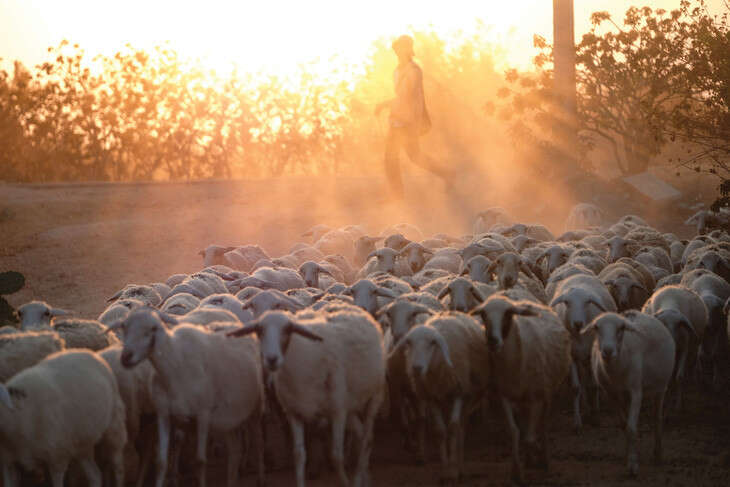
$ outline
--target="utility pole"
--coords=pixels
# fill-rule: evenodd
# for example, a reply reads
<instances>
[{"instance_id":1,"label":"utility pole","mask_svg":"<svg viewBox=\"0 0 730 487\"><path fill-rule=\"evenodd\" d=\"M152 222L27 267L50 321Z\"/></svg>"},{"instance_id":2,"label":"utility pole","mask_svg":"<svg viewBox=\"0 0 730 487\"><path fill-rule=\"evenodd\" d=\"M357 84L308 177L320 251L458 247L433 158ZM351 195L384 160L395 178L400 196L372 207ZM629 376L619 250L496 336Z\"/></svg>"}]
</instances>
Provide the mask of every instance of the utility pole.
<instances>
[{"instance_id":1,"label":"utility pole","mask_svg":"<svg viewBox=\"0 0 730 487\"><path fill-rule=\"evenodd\" d=\"M578 157L576 78L574 26L574 0L553 0L554 45L553 49L554 61L554 88L557 99L558 118L559 122L555 128L554 133L562 162L569 166L575 167Z\"/></svg>"}]
</instances>

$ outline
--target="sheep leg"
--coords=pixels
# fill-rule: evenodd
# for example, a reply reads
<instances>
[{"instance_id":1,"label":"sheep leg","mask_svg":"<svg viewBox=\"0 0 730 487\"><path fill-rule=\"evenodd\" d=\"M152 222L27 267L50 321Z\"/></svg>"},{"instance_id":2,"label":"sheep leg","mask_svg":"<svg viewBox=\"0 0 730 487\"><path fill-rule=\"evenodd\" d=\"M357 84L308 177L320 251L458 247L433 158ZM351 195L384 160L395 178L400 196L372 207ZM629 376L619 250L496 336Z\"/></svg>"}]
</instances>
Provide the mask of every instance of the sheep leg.
<instances>
[{"instance_id":1,"label":"sheep leg","mask_svg":"<svg viewBox=\"0 0 730 487\"><path fill-rule=\"evenodd\" d=\"M227 474L227 483L228 487L233 487L237 484L238 478L238 471L242 456L242 441L239 428L234 428L234 429L226 433L225 438L228 455Z\"/></svg>"},{"instance_id":2,"label":"sheep leg","mask_svg":"<svg viewBox=\"0 0 730 487\"><path fill-rule=\"evenodd\" d=\"M687 356L687 351L683 350L680 354L676 369L676 376L675 407L677 411L683 411L683 386Z\"/></svg>"},{"instance_id":3,"label":"sheep leg","mask_svg":"<svg viewBox=\"0 0 730 487\"><path fill-rule=\"evenodd\" d=\"M425 452L426 438L426 404L419 401L417 405L417 412L418 416L416 425L418 436L418 446L417 463L421 465L425 464L426 456Z\"/></svg>"},{"instance_id":4,"label":"sheep leg","mask_svg":"<svg viewBox=\"0 0 730 487\"><path fill-rule=\"evenodd\" d=\"M536 465L536 459L539 448L538 448L536 436L536 431L541 418L543 414L543 403L535 401L529 405L529 412L527 428L527 433L525 438L526 454L526 458L527 466L531 467Z\"/></svg>"},{"instance_id":5,"label":"sheep leg","mask_svg":"<svg viewBox=\"0 0 730 487\"><path fill-rule=\"evenodd\" d=\"M665 393L662 392L657 395L655 410L655 429L654 433L655 437L654 452L654 460L655 464L659 465L662 463L663 451L662 446L663 424L663 406Z\"/></svg>"},{"instance_id":6,"label":"sheep leg","mask_svg":"<svg viewBox=\"0 0 730 487\"><path fill-rule=\"evenodd\" d=\"M158 447L157 468L155 486L158 487L164 487L168 460L168 456L170 435L170 417L164 414L158 414L157 422L158 424Z\"/></svg>"},{"instance_id":7,"label":"sheep leg","mask_svg":"<svg viewBox=\"0 0 730 487\"><path fill-rule=\"evenodd\" d=\"M102 476L100 471L95 461L94 462L93 449L91 454L79 460L79 463L87 479L89 487L102 487Z\"/></svg>"},{"instance_id":8,"label":"sheep leg","mask_svg":"<svg viewBox=\"0 0 730 487\"><path fill-rule=\"evenodd\" d=\"M375 419L383 401L383 394L378 393L369 402L365 412L365 419L363 423L363 432L358 459L357 471L355 481L355 486L367 487L370 485L369 470L369 464L373 443L373 432Z\"/></svg>"},{"instance_id":9,"label":"sheep leg","mask_svg":"<svg viewBox=\"0 0 730 487\"><path fill-rule=\"evenodd\" d=\"M463 398L456 398L452 405L448 428L449 450L449 459L448 474L449 478L455 482L458 480L460 473L460 458L459 453L461 445L459 443L462 438L460 431L462 422Z\"/></svg>"},{"instance_id":10,"label":"sheep leg","mask_svg":"<svg viewBox=\"0 0 730 487\"><path fill-rule=\"evenodd\" d=\"M265 444L263 434L263 420L260 414L259 416L254 416L254 418L250 425L250 429L253 434L253 444L255 445L257 469L257 483L258 487L263 487L265 484L265 469L264 454ZM247 441L248 448L250 449L251 441Z\"/></svg>"},{"instance_id":11,"label":"sheep leg","mask_svg":"<svg viewBox=\"0 0 730 487\"><path fill-rule=\"evenodd\" d=\"M539 421L541 451L540 455L539 466L545 470L549 470L549 466L550 454L548 438L548 423L550 415L551 406L550 402L545 402L542 409L542 414Z\"/></svg>"},{"instance_id":12,"label":"sheep leg","mask_svg":"<svg viewBox=\"0 0 730 487\"><path fill-rule=\"evenodd\" d=\"M3 487L15 487L19 485L19 477L17 469L11 464L4 463L2 467L3 467Z\"/></svg>"},{"instance_id":13,"label":"sheep leg","mask_svg":"<svg viewBox=\"0 0 730 487\"><path fill-rule=\"evenodd\" d=\"M305 474L306 454L304 432L304 426L302 422L292 416L289 420L293 444L293 453L295 465L296 479L296 483L297 487L305 487Z\"/></svg>"},{"instance_id":14,"label":"sheep leg","mask_svg":"<svg viewBox=\"0 0 730 487\"><path fill-rule=\"evenodd\" d=\"M52 487L63 487L64 482L65 473L69 464L65 463L59 464L49 465L49 475L50 473Z\"/></svg>"},{"instance_id":15,"label":"sheep leg","mask_svg":"<svg viewBox=\"0 0 730 487\"><path fill-rule=\"evenodd\" d=\"M580 432L582 429L582 420L580 411L581 395L581 384L579 375L575 361L572 361L570 370L571 384L574 393L573 408L573 424L575 432Z\"/></svg>"},{"instance_id":16,"label":"sheep leg","mask_svg":"<svg viewBox=\"0 0 730 487\"><path fill-rule=\"evenodd\" d=\"M642 391L640 388L630 392L630 405L626 425L627 447L627 462L630 476L636 476L638 473L638 422L642 399Z\"/></svg>"},{"instance_id":17,"label":"sheep leg","mask_svg":"<svg viewBox=\"0 0 730 487\"><path fill-rule=\"evenodd\" d=\"M519 484L524 484L524 473L520 461L519 445L520 443L520 432L514 416L512 405L510 403L506 398L500 398L508 426L510 430L512 438L512 454L513 458L512 467L512 476L514 481Z\"/></svg>"},{"instance_id":18,"label":"sheep leg","mask_svg":"<svg viewBox=\"0 0 730 487\"><path fill-rule=\"evenodd\" d=\"M206 481L207 446L209 429L209 418L207 414L200 414L196 420L196 435L197 443L196 456L198 475L198 483L200 487L205 487Z\"/></svg>"},{"instance_id":19,"label":"sheep leg","mask_svg":"<svg viewBox=\"0 0 730 487\"><path fill-rule=\"evenodd\" d=\"M349 483L345 469L344 454L344 443L346 420L346 413L339 408L331 420L331 432L332 436L331 455L333 466L338 475L342 487L347 487Z\"/></svg>"},{"instance_id":20,"label":"sheep leg","mask_svg":"<svg viewBox=\"0 0 730 487\"><path fill-rule=\"evenodd\" d=\"M448 484L452 482L447 441L447 436L446 425L444 421L441 409L435 404L431 404L429 408L433 419L434 426L434 430L439 448L440 457L442 468L441 484Z\"/></svg>"}]
</instances>

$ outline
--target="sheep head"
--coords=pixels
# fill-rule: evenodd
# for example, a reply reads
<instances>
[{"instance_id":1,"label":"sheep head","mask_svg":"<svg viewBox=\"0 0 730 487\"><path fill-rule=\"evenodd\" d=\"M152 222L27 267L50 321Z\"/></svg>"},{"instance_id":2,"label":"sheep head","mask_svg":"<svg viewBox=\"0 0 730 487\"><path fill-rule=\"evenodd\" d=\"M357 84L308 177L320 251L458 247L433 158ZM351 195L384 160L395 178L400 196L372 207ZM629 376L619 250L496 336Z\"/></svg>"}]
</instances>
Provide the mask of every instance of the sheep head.
<instances>
[{"instance_id":1,"label":"sheep head","mask_svg":"<svg viewBox=\"0 0 730 487\"><path fill-rule=\"evenodd\" d=\"M394 299L398 296L389 289L376 285L371 279L362 279L357 282L343 291L344 295L352 296L355 305L365 310L374 315L378 309L377 297L381 297Z\"/></svg>"},{"instance_id":2,"label":"sheep head","mask_svg":"<svg viewBox=\"0 0 730 487\"><path fill-rule=\"evenodd\" d=\"M530 303L525 301L515 301L503 296L492 296L479 306L473 310L470 314L480 317L485 328L485 332L488 346L492 352L499 352L502 348L511 331L513 320L515 316L535 316L539 314L538 310Z\"/></svg>"},{"instance_id":3,"label":"sheep head","mask_svg":"<svg viewBox=\"0 0 730 487\"><path fill-rule=\"evenodd\" d=\"M17 317L20 322L19 328L24 331L36 330L49 327L53 317L63 316L71 313L60 308L55 308L42 301L32 301L19 307L16 313Z\"/></svg>"},{"instance_id":4,"label":"sheep head","mask_svg":"<svg viewBox=\"0 0 730 487\"><path fill-rule=\"evenodd\" d=\"M634 325L623 316L612 312L608 312L600 315L581 331L581 335L595 332L596 341L594 345L600 353L602 360L609 365L620 353L623 342L624 333L627 331L637 331Z\"/></svg>"},{"instance_id":5,"label":"sheep head","mask_svg":"<svg viewBox=\"0 0 730 487\"><path fill-rule=\"evenodd\" d=\"M178 320L172 316L149 306L144 306L131 311L125 318L114 323L108 327L107 333L118 329L122 331L123 348L120 359L122 365L126 368L132 368L150 356L155 347L155 343L160 340L161 334L167 334L165 324L174 325L178 324Z\"/></svg>"},{"instance_id":6,"label":"sheep head","mask_svg":"<svg viewBox=\"0 0 730 487\"><path fill-rule=\"evenodd\" d=\"M448 346L442 335L433 327L425 325L420 325L413 328L397 343L390 356L400 352L404 353L406 361L406 370L411 377L417 380L423 379L427 374L429 370L437 359L435 358L438 354L449 367L453 367L449 352Z\"/></svg>"},{"instance_id":7,"label":"sheep head","mask_svg":"<svg viewBox=\"0 0 730 487\"><path fill-rule=\"evenodd\" d=\"M306 326L298 323L294 315L288 312L280 311L269 311L256 320L238 330L227 333L228 337L241 337L255 332L259 340L262 365L270 372L275 372L283 365L284 357L289 346L292 334L296 334L313 341L323 341L322 337L313 332Z\"/></svg>"},{"instance_id":8,"label":"sheep head","mask_svg":"<svg viewBox=\"0 0 730 487\"><path fill-rule=\"evenodd\" d=\"M590 323L597 314L608 311L594 293L584 288L575 287L556 297L549 305L553 308L563 303L566 307L566 323L571 334L574 336L578 335L583 327ZM597 311L591 309L592 305Z\"/></svg>"},{"instance_id":9,"label":"sheep head","mask_svg":"<svg viewBox=\"0 0 730 487\"><path fill-rule=\"evenodd\" d=\"M401 298L393 301L380 309L376 314L377 319L387 317L389 321L392 337L397 342L414 326L416 317L420 314L432 314L433 312L428 308L418 303L412 302L406 299Z\"/></svg>"},{"instance_id":10,"label":"sheep head","mask_svg":"<svg viewBox=\"0 0 730 487\"><path fill-rule=\"evenodd\" d=\"M469 279L459 277L454 279L439 293L438 298L443 299L448 293L451 297L449 309L466 313L481 303L485 299L479 291Z\"/></svg>"}]
</instances>

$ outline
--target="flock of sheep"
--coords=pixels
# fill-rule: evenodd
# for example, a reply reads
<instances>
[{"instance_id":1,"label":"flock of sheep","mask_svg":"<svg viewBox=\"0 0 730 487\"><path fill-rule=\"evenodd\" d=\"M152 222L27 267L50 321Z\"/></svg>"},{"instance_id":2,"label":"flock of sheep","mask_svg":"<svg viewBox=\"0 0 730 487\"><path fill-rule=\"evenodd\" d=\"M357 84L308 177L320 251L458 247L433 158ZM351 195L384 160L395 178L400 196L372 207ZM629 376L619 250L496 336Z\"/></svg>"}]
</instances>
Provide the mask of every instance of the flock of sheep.
<instances>
[{"instance_id":1,"label":"flock of sheep","mask_svg":"<svg viewBox=\"0 0 730 487\"><path fill-rule=\"evenodd\" d=\"M563 382L571 384L575 429L596 418L602 397L610 397L625 423L628 473L638 474L638 423L642 402L654 397L654 461L661 462L664 409L682 407L682 386L692 379L722 385L728 356L727 303L730 296L730 235L720 230L709 231L706 211L690 219L699 232L690 242L656 230L638 216L629 215L610 225L596 206L581 203L571 210L564 234L556 238L545 226L514 223L505 210L496 207L480 213L469 236L438 234L427 238L412 224L394 225L373 238L362 225L333 229L319 224L304 234L310 243L298 243L284 256L273 258L258 246L224 247L212 245L200 251L204 269L191 275L175 274L163 282L123 287L96 320L81 320L38 300L18 308L19 328L0 328L0 453L5 487L45 469L53 486L61 486L70 464L77 465L92 485L123 484L132 456L139 463L131 472L141 486L153 461L157 487L178 469L182 438L193 438L199 485L205 485L209 441L225 441L228 487L235 486L251 451L259 485L263 485L267 426L278 425L291 443L297 487L305 486L307 458L318 445L329 444L332 468L341 485L370 486L369 467L375 421L392 421L422 462L426 457L427 435L435 439L441 463L441 480L451 486L463 475L464 439L471 416L491 414L490 403L502 408L512 440L512 477L523 483L525 467L547 468L549 460L548 430L551 406Z\"/></svg>"}]
</instances>

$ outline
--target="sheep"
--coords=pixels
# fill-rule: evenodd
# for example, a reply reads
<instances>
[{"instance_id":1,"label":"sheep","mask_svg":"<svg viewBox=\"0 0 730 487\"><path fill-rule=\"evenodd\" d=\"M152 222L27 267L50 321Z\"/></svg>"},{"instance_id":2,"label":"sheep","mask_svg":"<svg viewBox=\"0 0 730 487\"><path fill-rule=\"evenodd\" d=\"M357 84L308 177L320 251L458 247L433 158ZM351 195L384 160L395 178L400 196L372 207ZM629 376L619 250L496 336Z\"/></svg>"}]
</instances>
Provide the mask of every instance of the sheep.
<instances>
[{"instance_id":1,"label":"sheep","mask_svg":"<svg viewBox=\"0 0 730 487\"><path fill-rule=\"evenodd\" d=\"M246 272L250 272L254 264L261 259L269 259L269 255L260 247L256 245L245 245L225 252L223 262L215 262L219 264L227 265L236 270ZM204 261L204 267L211 265Z\"/></svg>"},{"instance_id":2,"label":"sheep","mask_svg":"<svg viewBox=\"0 0 730 487\"><path fill-rule=\"evenodd\" d=\"M463 268L459 274L462 275L468 275L471 280L475 282L489 283L493 282L491 274L488 270L492 262L487 258L481 255L473 256L468 262L463 263Z\"/></svg>"},{"instance_id":3,"label":"sheep","mask_svg":"<svg viewBox=\"0 0 730 487\"><path fill-rule=\"evenodd\" d=\"M236 324L240 323L238 317L232 312L226 309L214 307L200 307L188 313L179 317L180 321L190 324L205 326L219 322Z\"/></svg>"},{"instance_id":4,"label":"sheep","mask_svg":"<svg viewBox=\"0 0 730 487\"><path fill-rule=\"evenodd\" d=\"M399 251L403 250L408 244L412 243L409 239L405 238L402 234L396 233L386 237L383 244L385 248L390 248L394 250Z\"/></svg>"},{"instance_id":5,"label":"sheep","mask_svg":"<svg viewBox=\"0 0 730 487\"><path fill-rule=\"evenodd\" d=\"M573 423L574 427L578 432L582 427L582 419L580 411L581 398L587 398L587 384L593 382L590 373L590 362L593 337L589 335L580 335L581 329L591 323L600 313L609 311L615 312L617 307L613 298L602 282L596 276L582 275L578 274L570 277L560 282L556 290L556 296L549 305L558 313L572 337L571 354L572 358L571 371L571 383L575 393L573 407L574 412ZM590 405L593 421L598 419L598 392L596 388L590 396L593 401Z\"/></svg>"},{"instance_id":6,"label":"sheep","mask_svg":"<svg viewBox=\"0 0 730 487\"><path fill-rule=\"evenodd\" d=\"M358 280L366 278L376 272L383 272L392 274L398 276L411 276L413 273L406 263L398 259L400 252L388 247L384 247L373 252L368 257L368 262L360 270L354 279Z\"/></svg>"},{"instance_id":7,"label":"sheep","mask_svg":"<svg viewBox=\"0 0 730 487\"><path fill-rule=\"evenodd\" d=\"M235 297L243 303L252 297L264 290L257 287L251 286L247 286L236 293Z\"/></svg>"},{"instance_id":8,"label":"sheep","mask_svg":"<svg viewBox=\"0 0 730 487\"><path fill-rule=\"evenodd\" d=\"M439 300L443 300L448 295L450 298L448 308L453 311L460 311L466 313L470 311L483 302L487 298L469 279L459 277L450 281L437 296ZM492 292L487 295L490 295L497 290L495 287Z\"/></svg>"},{"instance_id":9,"label":"sheep","mask_svg":"<svg viewBox=\"0 0 730 487\"><path fill-rule=\"evenodd\" d=\"M301 237L309 237L313 243L318 241L321 237L333 229L329 226L324 224L317 224L312 227L303 233L302 232Z\"/></svg>"},{"instance_id":10,"label":"sheep","mask_svg":"<svg viewBox=\"0 0 730 487\"><path fill-rule=\"evenodd\" d=\"M388 322L386 323L394 344L404 336L413 325L425 322L431 315L444 310L443 305L432 297L428 304L422 304L425 299L422 295L414 295L416 298L410 298L409 295L402 295L378 310L375 316L379 320ZM421 294L430 296L426 293Z\"/></svg>"},{"instance_id":11,"label":"sheep","mask_svg":"<svg viewBox=\"0 0 730 487\"><path fill-rule=\"evenodd\" d=\"M565 224L565 230L568 231L582 229L589 227L601 227L603 220L603 213L600 208L590 203L577 203L570 211Z\"/></svg>"},{"instance_id":12,"label":"sheep","mask_svg":"<svg viewBox=\"0 0 730 487\"><path fill-rule=\"evenodd\" d=\"M400 250L399 255L405 259L412 272L416 273L422 270L427 261L427 257L430 257L434 255L433 251L416 242L410 242Z\"/></svg>"},{"instance_id":13,"label":"sheep","mask_svg":"<svg viewBox=\"0 0 730 487\"><path fill-rule=\"evenodd\" d=\"M333 278L336 271L332 269L332 270L322 265L312 261L307 261L300 265L298 271L300 275L308 287L320 288L320 274L324 274ZM325 281L323 281L321 289L325 289L333 284L333 280L332 279ZM335 282L340 282L344 280L344 278L341 274L338 279L334 279Z\"/></svg>"},{"instance_id":14,"label":"sheep","mask_svg":"<svg viewBox=\"0 0 730 487\"><path fill-rule=\"evenodd\" d=\"M181 283L187 276L187 274L174 274L170 276L169 276L165 283L172 289L173 288L177 285ZM169 297L169 292L168 295Z\"/></svg>"},{"instance_id":15,"label":"sheep","mask_svg":"<svg viewBox=\"0 0 730 487\"><path fill-rule=\"evenodd\" d=\"M295 289L287 291L285 294L304 307L310 306L318 300L324 297L324 296L322 290L318 288L313 288L309 288Z\"/></svg>"},{"instance_id":16,"label":"sheep","mask_svg":"<svg viewBox=\"0 0 730 487\"><path fill-rule=\"evenodd\" d=\"M529 409L527 430L525 439L528 450L528 461L533 454L538 454L540 464L547 469L549 461L547 426L553 396L569 371L571 362L571 340L568 332L552 310L544 306L524 301L514 301L504 296L494 295L470 313L481 318L484 326L489 353L494 387L500 399L512 437L512 476L519 484L525 481L519 453L520 431L513 412L515 406L524 405ZM540 446L536 445L536 427L540 430Z\"/></svg>"},{"instance_id":17,"label":"sheep","mask_svg":"<svg viewBox=\"0 0 730 487\"><path fill-rule=\"evenodd\" d=\"M304 487L306 454L304 439L304 425L320 417L328 418L331 430L332 460L341 484L350 485L345 470L343 448L345 426L348 420L362 419L358 429L361 433L357 464L352 485L369 485L368 465L372 442L374 420L383 399L385 380L385 370L382 336L375 321L369 316L361 312L319 313L314 320L306 322L287 312L271 311L239 330L227 334L236 337L255 332L259 339L262 365L272 375L275 394L291 426L297 486Z\"/></svg>"},{"instance_id":18,"label":"sheep","mask_svg":"<svg viewBox=\"0 0 730 487\"><path fill-rule=\"evenodd\" d=\"M376 250L376 243L380 242L384 237L376 237L362 236L355 240L354 245L354 259L353 261L356 266L362 267L367 261L370 254Z\"/></svg>"},{"instance_id":19,"label":"sheep","mask_svg":"<svg viewBox=\"0 0 730 487\"><path fill-rule=\"evenodd\" d=\"M381 231L380 236L385 237L396 234L400 234L405 237L409 241L419 241L423 240L423 234L419 228L414 225L406 223L399 223L386 228Z\"/></svg>"},{"instance_id":20,"label":"sheep","mask_svg":"<svg viewBox=\"0 0 730 487\"><path fill-rule=\"evenodd\" d=\"M724 212L717 212L705 210L700 210L689 218L683 223L686 225L695 225L697 234L701 235L707 233L708 229L726 226L728 225L728 214Z\"/></svg>"},{"instance_id":21,"label":"sheep","mask_svg":"<svg viewBox=\"0 0 730 487\"><path fill-rule=\"evenodd\" d=\"M451 273L456 274L458 273L462 265L462 259L458 249L450 247L445 247L434 252L431 258L427 261L423 267L424 270L435 269L444 270Z\"/></svg>"},{"instance_id":22,"label":"sheep","mask_svg":"<svg viewBox=\"0 0 730 487\"><path fill-rule=\"evenodd\" d=\"M730 281L730 251L717 247L705 247L696 251L689 257L687 262L683 269L684 272L695 269L706 269L711 271L725 279Z\"/></svg>"},{"instance_id":23,"label":"sheep","mask_svg":"<svg viewBox=\"0 0 730 487\"><path fill-rule=\"evenodd\" d=\"M540 224L531 224L527 225L519 223L515 223L502 234L506 235L525 235L527 236L543 242L555 241L555 236L544 226Z\"/></svg>"},{"instance_id":24,"label":"sheep","mask_svg":"<svg viewBox=\"0 0 730 487\"><path fill-rule=\"evenodd\" d=\"M200 290L193 286L187 283L179 283L172 288L170 292L166 298L166 301L179 294L189 294L199 299L204 299L207 295L212 294L212 291L208 288L206 292L201 292ZM150 303L144 303L148 305Z\"/></svg>"},{"instance_id":25,"label":"sheep","mask_svg":"<svg viewBox=\"0 0 730 487\"><path fill-rule=\"evenodd\" d=\"M326 254L324 254L316 248L309 246L307 246L291 252L290 251L289 255L294 258L297 264L303 263L307 261L319 261L323 260Z\"/></svg>"},{"instance_id":26,"label":"sheep","mask_svg":"<svg viewBox=\"0 0 730 487\"><path fill-rule=\"evenodd\" d=\"M184 315L198 307L201 301L199 298L189 293L180 293L169 296L160 307L161 310L169 314L180 315ZM108 325L111 323L105 323Z\"/></svg>"},{"instance_id":27,"label":"sheep","mask_svg":"<svg viewBox=\"0 0 730 487\"><path fill-rule=\"evenodd\" d=\"M476 235L490 230L495 224L504 224L508 225L512 224L513 220L506 210L500 207L492 207L477 214L473 226L473 234Z\"/></svg>"},{"instance_id":28,"label":"sheep","mask_svg":"<svg viewBox=\"0 0 730 487\"><path fill-rule=\"evenodd\" d=\"M243 288L248 286L252 286L264 288L271 288L283 291L294 289L308 287L296 270L280 267L262 267L253 272L250 277L232 282L232 285L238 288Z\"/></svg>"},{"instance_id":29,"label":"sheep","mask_svg":"<svg viewBox=\"0 0 730 487\"><path fill-rule=\"evenodd\" d=\"M154 369L149 361L144 361L132 369L125 368L121 362L122 346L117 344L100 351L99 356L104 359L114 374L116 379L120 396L125 406L125 411L127 438L127 449L133 451L136 456L135 442L141 431L141 422L143 415L154 415L154 407L150 393L150 387L153 381ZM146 469L147 458L143 458L143 465L138 471L138 486L143 482Z\"/></svg>"},{"instance_id":30,"label":"sheep","mask_svg":"<svg viewBox=\"0 0 730 487\"><path fill-rule=\"evenodd\" d=\"M146 285L129 284L119 291L107 299L107 302L111 302L120 299L136 299L150 306L157 306L162 302L162 298L154 287Z\"/></svg>"},{"instance_id":31,"label":"sheep","mask_svg":"<svg viewBox=\"0 0 730 487\"><path fill-rule=\"evenodd\" d=\"M339 254L351 259L354 258L354 242L355 240L351 234L342 230L336 229L337 230L332 230L321 236L313 246L323 254L321 255L335 254Z\"/></svg>"},{"instance_id":32,"label":"sheep","mask_svg":"<svg viewBox=\"0 0 730 487\"><path fill-rule=\"evenodd\" d=\"M89 351L69 350L52 354L39 363L22 371L0 386L0 434L3 438L1 450L6 485L13 485L13 468L16 463L28 470L43 466L47 467L53 487L62 487L69 462L77 460L86 475L89 485L98 486L102 485L102 477L94 458L95 445L103 446L111 460L116 487L122 487L124 479L123 450L127 440L124 422L124 405L119 395L115 378L107 364L97 355Z\"/></svg>"},{"instance_id":33,"label":"sheep","mask_svg":"<svg viewBox=\"0 0 730 487\"><path fill-rule=\"evenodd\" d=\"M64 341L67 348L83 348L95 351L101 350L117 342L115 336L107 334L108 327L94 320L86 320L82 319L61 317L52 320L50 329L57 333Z\"/></svg>"},{"instance_id":34,"label":"sheep","mask_svg":"<svg viewBox=\"0 0 730 487\"><path fill-rule=\"evenodd\" d=\"M198 309L213 308L217 308L224 309L233 313L240 322L245 323L253 318L253 314L249 311L242 308L242 302L237 298L229 294L213 294L200 301ZM230 321L228 320L220 320L223 321Z\"/></svg>"},{"instance_id":35,"label":"sheep","mask_svg":"<svg viewBox=\"0 0 730 487\"><path fill-rule=\"evenodd\" d=\"M448 277L452 276L452 273L439 269L425 269L421 271L408 278L409 280L409 284L415 289L419 289L426 286L433 281L441 278Z\"/></svg>"},{"instance_id":36,"label":"sheep","mask_svg":"<svg viewBox=\"0 0 730 487\"><path fill-rule=\"evenodd\" d=\"M107 326L115 321L124 317L132 310L144 305L144 303L135 299L122 299L116 301L107 307L103 313L96 319L101 323Z\"/></svg>"},{"instance_id":37,"label":"sheep","mask_svg":"<svg viewBox=\"0 0 730 487\"><path fill-rule=\"evenodd\" d=\"M675 360L675 344L670 333L657 318L632 310L623 316L615 313L605 313L596 318L582 333L595 335L591 356L593 375L598 384L618 402L622 417L626 424L627 454L627 464L630 476L638 475L638 422L643 396L656 395L654 457L655 463L661 463L662 454L663 404L667 388L671 379Z\"/></svg>"},{"instance_id":38,"label":"sheep","mask_svg":"<svg viewBox=\"0 0 730 487\"><path fill-rule=\"evenodd\" d=\"M496 273L499 286L500 289L508 289L519 283L543 303L547 300L544 288L541 283L535 276L525 261L520 255L510 252L506 252L495 259L488 269L488 273ZM527 278L520 277L520 271L526 274Z\"/></svg>"},{"instance_id":39,"label":"sheep","mask_svg":"<svg viewBox=\"0 0 730 487\"><path fill-rule=\"evenodd\" d=\"M720 388L720 381L721 377L720 368L721 361L727 359L728 353L724 339L725 317L724 304L730 296L730 285L725 280L710 272L700 274L695 270L683 275L681 283L697 293L705 304L708 314L708 321L700 350L702 355L699 359L709 361L713 368L713 383L716 388Z\"/></svg>"},{"instance_id":40,"label":"sheep","mask_svg":"<svg viewBox=\"0 0 730 487\"><path fill-rule=\"evenodd\" d=\"M356 271L345 256L337 254L326 255L322 264L326 265L330 264L338 269L342 276L342 283L349 284L353 281ZM328 269L332 270L332 266L327 266Z\"/></svg>"},{"instance_id":41,"label":"sheep","mask_svg":"<svg viewBox=\"0 0 730 487\"><path fill-rule=\"evenodd\" d=\"M693 367L696 359L698 347L702 341L707 324L708 316L707 308L698 294L684 286L668 286L658 290L651 296L642 309L643 313L649 314L660 320L670 332L674 340L676 353L673 380L676 384L676 403L678 410L683 408L682 395L683 383L685 376L685 370Z\"/></svg>"},{"instance_id":42,"label":"sheep","mask_svg":"<svg viewBox=\"0 0 730 487\"><path fill-rule=\"evenodd\" d=\"M378 301L378 297L389 301L396 298L397 294L387 288L379 286L370 279L361 279L346 289L342 294L353 297L355 305L367 311L373 316L379 308L387 303L384 301Z\"/></svg>"},{"instance_id":43,"label":"sheep","mask_svg":"<svg viewBox=\"0 0 730 487\"><path fill-rule=\"evenodd\" d=\"M576 249L570 256L567 262L570 263L580 264L591 270L595 274L597 275L608 265L605 259L595 251L590 249Z\"/></svg>"},{"instance_id":44,"label":"sheep","mask_svg":"<svg viewBox=\"0 0 730 487\"><path fill-rule=\"evenodd\" d=\"M579 274L588 275L595 275L591 270L580 264L567 263L556 269L547 280L545 288L547 298L552 299L558 286L561 281L571 276Z\"/></svg>"},{"instance_id":45,"label":"sheep","mask_svg":"<svg viewBox=\"0 0 730 487\"><path fill-rule=\"evenodd\" d=\"M123 349L120 358L123 367L132 368L147 359L155 371L151 389L151 395L158 421L158 449L156 487L163 487L167 466L171 417L194 418L196 423L198 475L199 485L205 486L205 476L207 437L210 430L225 433L228 452L227 482L229 487L236 484L241 453L237 431L248 421L258 442L261 436L260 419L265 410L263 382L256 341L248 339L237 341L228 340L223 334L217 334L193 325L182 324L169 331L165 324L178 325L178 319L151 308L138 308L122 321L111 326L122 329ZM263 483L263 450L258 450L258 481Z\"/></svg>"},{"instance_id":46,"label":"sheep","mask_svg":"<svg viewBox=\"0 0 730 487\"><path fill-rule=\"evenodd\" d=\"M208 272L201 271L190 275L183 281L183 284L191 285L207 296L219 293L227 293L228 289L225 283L218 275Z\"/></svg>"},{"instance_id":47,"label":"sheep","mask_svg":"<svg viewBox=\"0 0 730 487\"><path fill-rule=\"evenodd\" d=\"M556 269L567 262L574 250L574 249L568 246L560 245L553 245L542 252L540 256L536 259L535 263L540 267L542 259L545 259L546 272L545 276L549 276Z\"/></svg>"},{"instance_id":48,"label":"sheep","mask_svg":"<svg viewBox=\"0 0 730 487\"><path fill-rule=\"evenodd\" d=\"M253 314L254 318L258 318L267 311L274 310L287 310L292 312L296 312L304 307L302 304L291 297L277 290L272 289L258 292L242 303L242 310L250 310Z\"/></svg>"},{"instance_id":49,"label":"sheep","mask_svg":"<svg viewBox=\"0 0 730 487\"><path fill-rule=\"evenodd\" d=\"M37 331L19 332L14 328L15 333L0 335L0 382L4 383L19 372L38 363L46 357L65 348L65 342L58 334L48 331Z\"/></svg>"},{"instance_id":50,"label":"sheep","mask_svg":"<svg viewBox=\"0 0 730 487\"><path fill-rule=\"evenodd\" d=\"M227 266L228 262L223 256L228 252L234 251L237 247L225 247L217 245L210 245L201 250L197 253L203 258L203 264L205 267L217 264L223 264Z\"/></svg>"},{"instance_id":51,"label":"sheep","mask_svg":"<svg viewBox=\"0 0 730 487\"><path fill-rule=\"evenodd\" d=\"M653 285L647 287L645 277L626 261L610 264L600 273L598 277L609 289L617 305L619 311L624 311L630 309L640 309L646 301L650 294L649 289L653 289Z\"/></svg>"},{"instance_id":52,"label":"sheep","mask_svg":"<svg viewBox=\"0 0 730 487\"><path fill-rule=\"evenodd\" d=\"M420 404L419 409L432 417L441 455L442 480L455 483L463 471L464 426L470 412L482 398L487 389L490 371L485 336L476 320L468 315L456 312L440 314L429 319L426 324L413 327L397 344L389 356L402 352L405 356L405 370L408 377L411 390ZM419 450L423 459L425 449L425 437L420 433ZM423 420L421 428L425 427Z\"/></svg>"},{"instance_id":53,"label":"sheep","mask_svg":"<svg viewBox=\"0 0 730 487\"><path fill-rule=\"evenodd\" d=\"M23 331L30 331L46 329L50 327L51 318L59 316L66 316L70 312L59 308L52 307L45 302L41 301L32 301L22 305L17 309L16 314L20 322L19 329Z\"/></svg>"}]
</instances>

